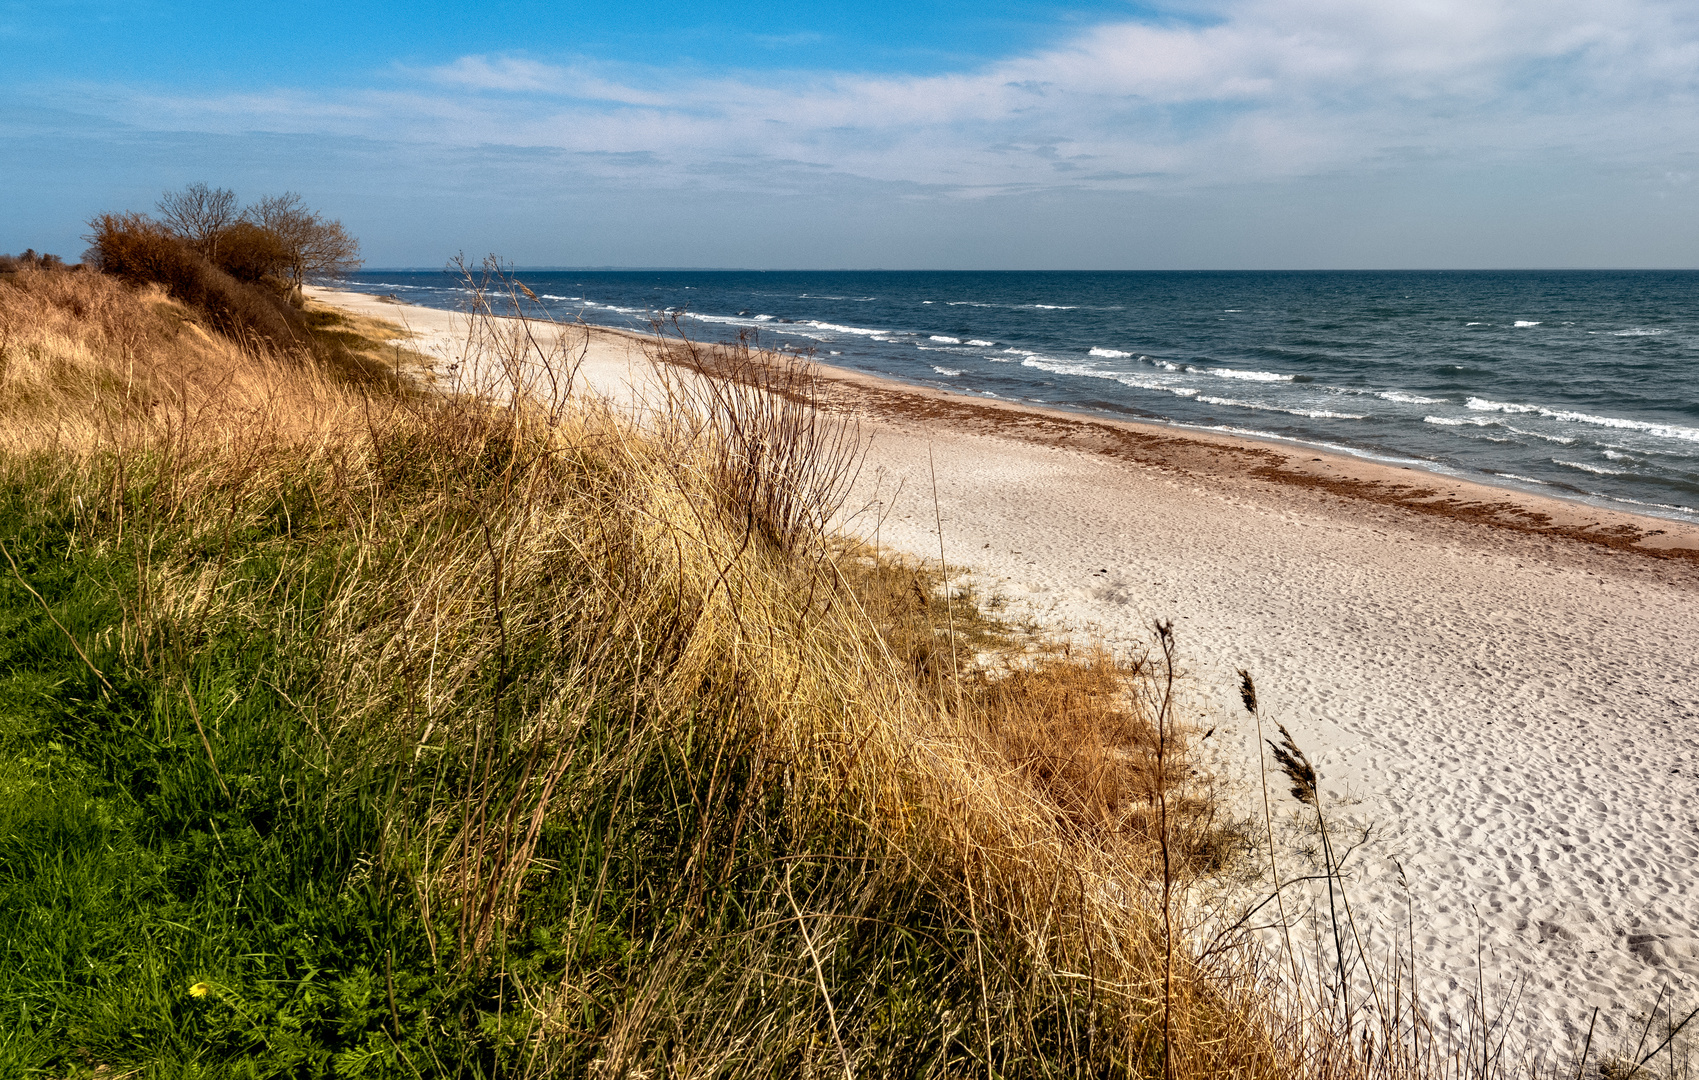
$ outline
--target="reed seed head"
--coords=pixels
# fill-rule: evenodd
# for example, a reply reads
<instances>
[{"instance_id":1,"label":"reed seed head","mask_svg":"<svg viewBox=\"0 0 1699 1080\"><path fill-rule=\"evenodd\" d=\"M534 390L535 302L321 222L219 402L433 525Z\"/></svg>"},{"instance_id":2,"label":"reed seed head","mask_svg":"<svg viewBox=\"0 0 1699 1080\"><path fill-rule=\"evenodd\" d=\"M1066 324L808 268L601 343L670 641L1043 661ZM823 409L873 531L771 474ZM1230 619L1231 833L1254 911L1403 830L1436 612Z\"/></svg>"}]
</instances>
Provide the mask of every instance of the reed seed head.
<instances>
[{"instance_id":1,"label":"reed seed head","mask_svg":"<svg viewBox=\"0 0 1699 1080\"><path fill-rule=\"evenodd\" d=\"M1258 709L1258 701L1252 677L1246 669L1241 668L1237 671L1241 679L1240 690L1241 696L1245 709L1254 715Z\"/></svg>"},{"instance_id":2,"label":"reed seed head","mask_svg":"<svg viewBox=\"0 0 1699 1080\"><path fill-rule=\"evenodd\" d=\"M1317 776L1313 766L1284 725L1277 725L1281 735L1280 745L1266 739L1277 762L1293 783L1291 793L1301 802L1317 806Z\"/></svg>"}]
</instances>

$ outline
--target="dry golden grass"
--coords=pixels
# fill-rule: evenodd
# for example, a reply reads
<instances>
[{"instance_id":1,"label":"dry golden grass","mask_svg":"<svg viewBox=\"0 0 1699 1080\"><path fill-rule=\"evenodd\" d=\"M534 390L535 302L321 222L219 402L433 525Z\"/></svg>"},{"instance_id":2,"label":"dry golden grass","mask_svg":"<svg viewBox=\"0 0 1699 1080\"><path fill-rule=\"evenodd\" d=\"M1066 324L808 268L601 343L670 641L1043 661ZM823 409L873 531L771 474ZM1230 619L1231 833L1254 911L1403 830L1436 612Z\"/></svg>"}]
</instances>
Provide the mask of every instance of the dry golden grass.
<instances>
[{"instance_id":1,"label":"dry golden grass","mask_svg":"<svg viewBox=\"0 0 1699 1080\"><path fill-rule=\"evenodd\" d=\"M589 1022L585 996L607 973L572 959L552 982L522 988L534 1068L589 1061L600 1075L774 1075L774 1070L885 1073L920 1069L890 1049L880 1013L837 973L865 925L907 926L916 889L938 898L939 935L955 935L972 1004L924 1019L945 1032L939 1076L1063 1070L1088 1075L1370 1075L1374 1062L1313 1023L1276 1014L1251 956L1236 947L1201 955L1187 894L1232 858L1236 841L1195 771L1165 630L1143 656L1034 654L922 569L872 558L822 531L854 468L854 438L815 410L805 366L751 367L749 353L708 357L738 376L717 387L675 381L670 413L641 425L571 390L571 373L511 325L491 326L484 340L509 378L475 394L445 395L359 384L308 359L245 349L202 331L183 307L94 275L21 274L0 282L0 455L11 482L41 483L43 461L79 510L79 537L133 553L140 583L123 628L125 654L145 666L189 655L218 627L289 619L322 695L307 714L329 770L391 770L384 855L459 966L488 964L514 931L573 934L525 914L566 870L548 854L552 836L653 785L684 785L690 820L639 827L699 836L650 888L677 919L654 930L648 967ZM287 544L308 544L330 569L320 607L292 608L256 578ZM346 319L334 328L376 357L400 331L387 324ZM734 933L718 895L745 878L770 909L740 912ZM755 1005L782 983L792 1004L764 1012ZM593 902L573 892L573 913L611 902L597 883Z\"/></svg>"}]
</instances>

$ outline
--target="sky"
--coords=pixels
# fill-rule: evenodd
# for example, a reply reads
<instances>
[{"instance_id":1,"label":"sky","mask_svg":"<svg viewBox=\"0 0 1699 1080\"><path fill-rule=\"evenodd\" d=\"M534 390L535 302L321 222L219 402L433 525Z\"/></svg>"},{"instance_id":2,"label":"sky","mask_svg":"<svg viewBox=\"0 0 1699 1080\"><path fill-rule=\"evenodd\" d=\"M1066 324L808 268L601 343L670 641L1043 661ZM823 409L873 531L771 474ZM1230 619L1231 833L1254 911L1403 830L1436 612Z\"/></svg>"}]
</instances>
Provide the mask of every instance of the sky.
<instances>
[{"instance_id":1,"label":"sky","mask_svg":"<svg viewBox=\"0 0 1699 1080\"><path fill-rule=\"evenodd\" d=\"M293 190L358 236L370 267L438 267L457 254L496 254L520 266L1012 269L1699 267L1699 4L1691 0L1237 0L879 3L580 2L259 4L0 0L0 250L80 254L88 217L106 210L150 210L163 192L195 181L233 189L243 200Z\"/></svg>"}]
</instances>

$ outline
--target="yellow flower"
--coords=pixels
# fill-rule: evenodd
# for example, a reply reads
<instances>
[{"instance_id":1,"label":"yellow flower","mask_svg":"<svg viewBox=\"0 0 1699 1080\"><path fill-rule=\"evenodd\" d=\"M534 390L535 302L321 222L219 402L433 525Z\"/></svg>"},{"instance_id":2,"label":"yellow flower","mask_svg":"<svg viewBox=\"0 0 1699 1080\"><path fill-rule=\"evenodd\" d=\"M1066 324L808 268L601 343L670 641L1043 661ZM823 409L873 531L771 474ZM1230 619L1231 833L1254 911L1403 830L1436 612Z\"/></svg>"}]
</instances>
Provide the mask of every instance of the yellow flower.
<instances>
[{"instance_id":1,"label":"yellow flower","mask_svg":"<svg viewBox=\"0 0 1699 1080\"><path fill-rule=\"evenodd\" d=\"M192 997L199 998L204 998L211 992L211 986L205 982L198 982L189 987L189 993Z\"/></svg>"}]
</instances>

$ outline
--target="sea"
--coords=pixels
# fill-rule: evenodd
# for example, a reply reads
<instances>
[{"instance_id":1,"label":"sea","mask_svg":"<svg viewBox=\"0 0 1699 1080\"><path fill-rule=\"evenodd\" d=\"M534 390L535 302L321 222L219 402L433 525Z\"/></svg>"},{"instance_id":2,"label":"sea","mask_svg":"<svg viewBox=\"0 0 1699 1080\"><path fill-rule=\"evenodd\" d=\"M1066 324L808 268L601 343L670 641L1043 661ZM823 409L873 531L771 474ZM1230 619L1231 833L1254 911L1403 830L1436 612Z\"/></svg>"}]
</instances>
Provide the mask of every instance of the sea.
<instances>
[{"instance_id":1,"label":"sea","mask_svg":"<svg viewBox=\"0 0 1699 1080\"><path fill-rule=\"evenodd\" d=\"M1699 523L1699 271L1055 272L520 270L515 274L538 299L522 301L526 313L639 331L662 324L707 341L753 332L764 347L810 353L824 364L971 395L1298 444L1617 509ZM446 271L370 271L355 275L340 287L452 310L468 303L467 282Z\"/></svg>"}]
</instances>

